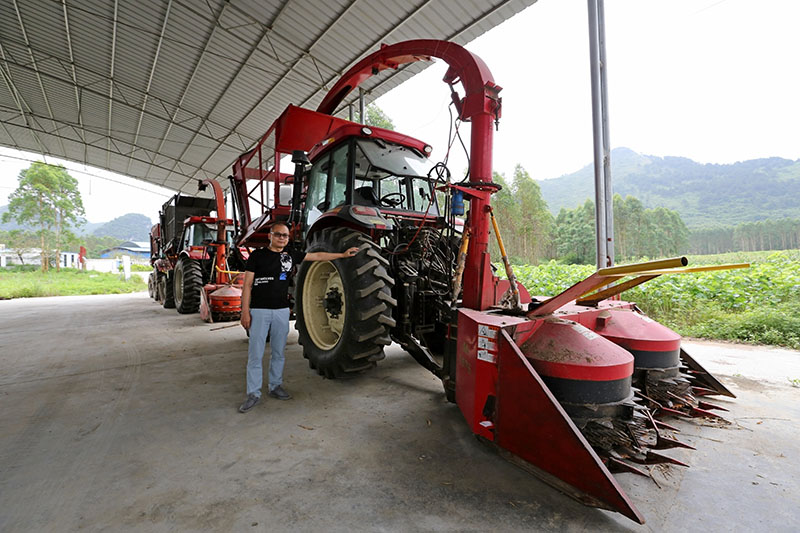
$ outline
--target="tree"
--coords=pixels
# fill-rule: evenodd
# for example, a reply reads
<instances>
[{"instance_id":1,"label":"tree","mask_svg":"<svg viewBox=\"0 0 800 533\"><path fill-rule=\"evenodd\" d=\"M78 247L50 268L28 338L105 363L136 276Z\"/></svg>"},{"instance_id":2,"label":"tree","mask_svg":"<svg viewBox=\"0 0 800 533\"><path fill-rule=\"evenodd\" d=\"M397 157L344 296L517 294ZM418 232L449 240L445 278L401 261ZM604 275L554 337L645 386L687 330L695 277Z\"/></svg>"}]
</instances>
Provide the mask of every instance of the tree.
<instances>
[{"instance_id":1,"label":"tree","mask_svg":"<svg viewBox=\"0 0 800 533\"><path fill-rule=\"evenodd\" d=\"M503 175L493 172L493 181L502 188L492 196L492 207L503 237L506 249L512 262L535 264L552 256L554 220L541 194L539 186L521 165L517 165L510 184L507 184ZM494 258L500 249L492 242L490 247Z\"/></svg>"},{"instance_id":2,"label":"tree","mask_svg":"<svg viewBox=\"0 0 800 533\"><path fill-rule=\"evenodd\" d=\"M41 250L41 261L43 273L48 270L51 249L55 251L56 267L61 268L58 260L63 243L73 236L70 229L80 225L84 211L77 181L69 175L64 167L49 165L42 162L35 162L28 168L20 172L18 188L9 196L8 211L3 214L3 221L7 222L13 218L20 224L30 224L38 228L37 234Z\"/></svg>"},{"instance_id":3,"label":"tree","mask_svg":"<svg viewBox=\"0 0 800 533\"><path fill-rule=\"evenodd\" d=\"M582 264L595 264L596 252L595 227L595 210L593 200L587 199L583 205L570 210L562 208L556 218L555 242L559 259L567 263Z\"/></svg>"},{"instance_id":4,"label":"tree","mask_svg":"<svg viewBox=\"0 0 800 533\"><path fill-rule=\"evenodd\" d=\"M516 165L513 178L513 192L518 201L522 225L518 233L522 238L522 249L525 256L531 263L537 263L551 253L552 237L554 226L554 220L542 195L539 185L532 179L527 171L520 165Z\"/></svg>"},{"instance_id":5,"label":"tree","mask_svg":"<svg viewBox=\"0 0 800 533\"><path fill-rule=\"evenodd\" d=\"M36 247L36 235L28 231L18 229L7 231L0 231L0 241L6 244L9 250L13 251L20 260L20 264L24 264L24 254L32 250Z\"/></svg>"},{"instance_id":6,"label":"tree","mask_svg":"<svg viewBox=\"0 0 800 533\"><path fill-rule=\"evenodd\" d=\"M366 117L365 124L371 126L383 128L383 129L394 130L395 126L390 117L379 107L373 103L367 106L365 113Z\"/></svg>"}]
</instances>

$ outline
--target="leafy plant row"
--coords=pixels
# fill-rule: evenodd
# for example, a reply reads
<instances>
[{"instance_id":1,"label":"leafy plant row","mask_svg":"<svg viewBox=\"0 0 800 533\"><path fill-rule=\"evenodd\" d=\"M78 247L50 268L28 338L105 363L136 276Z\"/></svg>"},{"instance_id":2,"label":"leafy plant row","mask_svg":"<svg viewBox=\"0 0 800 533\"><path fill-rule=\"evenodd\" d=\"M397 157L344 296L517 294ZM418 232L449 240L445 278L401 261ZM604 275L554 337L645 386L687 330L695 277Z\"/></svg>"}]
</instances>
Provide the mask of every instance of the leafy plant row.
<instances>
[{"instance_id":1,"label":"leafy plant row","mask_svg":"<svg viewBox=\"0 0 800 533\"><path fill-rule=\"evenodd\" d=\"M622 295L622 299L636 302L647 314L684 335L706 338L779 345L800 348L800 250L767 253L696 257L690 264L713 264L723 262L751 262L750 268L722 271L664 275L632 289ZM539 265L514 266L515 274L532 295L555 295L594 272L594 267L589 265L566 265L552 261Z\"/></svg>"}]
</instances>

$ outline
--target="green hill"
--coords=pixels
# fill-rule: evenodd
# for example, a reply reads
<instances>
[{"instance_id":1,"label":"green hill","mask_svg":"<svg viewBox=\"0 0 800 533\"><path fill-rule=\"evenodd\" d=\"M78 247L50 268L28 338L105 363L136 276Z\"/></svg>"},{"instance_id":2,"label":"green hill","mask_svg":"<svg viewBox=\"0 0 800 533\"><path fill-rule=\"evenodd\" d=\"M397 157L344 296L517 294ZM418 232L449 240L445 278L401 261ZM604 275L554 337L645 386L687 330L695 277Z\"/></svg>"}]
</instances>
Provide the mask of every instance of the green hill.
<instances>
[{"instance_id":1,"label":"green hill","mask_svg":"<svg viewBox=\"0 0 800 533\"><path fill-rule=\"evenodd\" d=\"M678 211L688 228L697 228L783 218L800 218L800 160L793 161L776 157L744 161L731 164L701 164L682 157L660 157L639 154L627 148L617 148L612 151L612 182L615 194L636 196L648 208L663 207ZM543 195L554 215L563 207L571 209L581 204L588 198L594 199L594 172L591 164L576 172L554 179L538 181Z\"/></svg>"},{"instance_id":2,"label":"green hill","mask_svg":"<svg viewBox=\"0 0 800 533\"><path fill-rule=\"evenodd\" d=\"M149 240L149 232L152 226L152 221L146 215L132 213L128 213L112 220L102 225L93 231L93 235L98 236L107 236L114 237L118 239L141 242Z\"/></svg>"},{"instance_id":3,"label":"green hill","mask_svg":"<svg viewBox=\"0 0 800 533\"><path fill-rule=\"evenodd\" d=\"M149 241L149 232L153 222L147 217L140 214L128 214L107 222L93 223L85 220L79 228L73 230L76 235L81 236L95 235L100 236L111 236L122 240ZM6 223L0 223L0 231L8 231L20 229L31 231L38 231L31 225L20 225L12 220ZM8 205L0 206L0 219L2 218L2 214L8 210Z\"/></svg>"}]
</instances>

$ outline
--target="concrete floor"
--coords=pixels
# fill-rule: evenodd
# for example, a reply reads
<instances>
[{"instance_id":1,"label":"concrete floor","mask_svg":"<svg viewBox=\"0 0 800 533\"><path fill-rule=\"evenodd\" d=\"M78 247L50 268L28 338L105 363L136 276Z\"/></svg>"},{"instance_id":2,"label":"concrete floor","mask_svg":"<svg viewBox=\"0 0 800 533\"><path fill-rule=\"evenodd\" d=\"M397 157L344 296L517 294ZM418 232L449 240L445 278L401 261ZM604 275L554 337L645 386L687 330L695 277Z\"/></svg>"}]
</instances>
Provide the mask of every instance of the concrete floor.
<instances>
[{"instance_id":1,"label":"concrete floor","mask_svg":"<svg viewBox=\"0 0 800 533\"><path fill-rule=\"evenodd\" d=\"M687 350L721 378L739 396L735 401L716 400L730 409L728 426L697 422L677 422L683 439L698 449L666 452L691 464L691 468L652 468L653 480L622 473L616 477L648 521L642 527L615 513L583 507L499 457L473 438L456 407L446 402L439 382L394 345L376 370L347 381L323 380L309 369L291 332L284 383L295 399L285 402L267 399L245 416L235 412L244 395L245 333L238 327L223 329L160 307L141 294L0 301L0 531L138 530L147 531L509 531L526 529L548 531L796 531L800 525L799 435L800 391L790 380L800 378L800 352L709 343L686 343Z\"/></svg>"}]
</instances>

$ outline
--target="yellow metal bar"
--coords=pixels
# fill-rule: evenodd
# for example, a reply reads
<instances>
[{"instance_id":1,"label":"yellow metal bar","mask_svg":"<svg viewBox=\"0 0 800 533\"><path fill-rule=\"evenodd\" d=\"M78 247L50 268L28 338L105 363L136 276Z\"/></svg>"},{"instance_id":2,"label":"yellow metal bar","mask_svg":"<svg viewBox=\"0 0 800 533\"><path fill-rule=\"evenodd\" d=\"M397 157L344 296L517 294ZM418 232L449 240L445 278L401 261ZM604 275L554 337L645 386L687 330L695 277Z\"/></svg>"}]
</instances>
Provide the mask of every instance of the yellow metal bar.
<instances>
[{"instance_id":1,"label":"yellow metal bar","mask_svg":"<svg viewBox=\"0 0 800 533\"><path fill-rule=\"evenodd\" d=\"M751 267L749 263L741 263L737 264L715 265L699 266L666 270L649 270L638 272L636 273L641 275L648 274L659 274L686 273L710 271L716 271L738 269Z\"/></svg>"},{"instance_id":2,"label":"yellow metal bar","mask_svg":"<svg viewBox=\"0 0 800 533\"><path fill-rule=\"evenodd\" d=\"M470 238L470 231L468 226L465 226L462 237L457 264L453 279L453 286L451 298L451 306L455 307L461 288L463 274L466 263L467 254Z\"/></svg>"},{"instance_id":3,"label":"yellow metal bar","mask_svg":"<svg viewBox=\"0 0 800 533\"><path fill-rule=\"evenodd\" d=\"M490 208L489 210L492 223L495 234L497 238L498 244L502 257L504 258L508 257L502 240L497 222L492 209Z\"/></svg>"},{"instance_id":4,"label":"yellow metal bar","mask_svg":"<svg viewBox=\"0 0 800 533\"><path fill-rule=\"evenodd\" d=\"M628 265L617 266L600 269L596 273L602 276L621 274L635 274L656 269L667 269L680 267L684 267L689 263L685 256L667 259L651 261Z\"/></svg>"},{"instance_id":5,"label":"yellow metal bar","mask_svg":"<svg viewBox=\"0 0 800 533\"><path fill-rule=\"evenodd\" d=\"M241 274L244 272L238 271L231 271L220 269L219 266L215 266L216 270L219 272L227 274Z\"/></svg>"},{"instance_id":6,"label":"yellow metal bar","mask_svg":"<svg viewBox=\"0 0 800 533\"><path fill-rule=\"evenodd\" d=\"M520 297L515 275L509 261L495 216L490 206L489 211L490 217L501 254L509 284L509 289L513 298L513 304L515 309L521 308Z\"/></svg>"},{"instance_id":7,"label":"yellow metal bar","mask_svg":"<svg viewBox=\"0 0 800 533\"><path fill-rule=\"evenodd\" d=\"M603 300L614 296L657 277L660 275L658 274L651 274L649 275L640 275L637 277L622 283L613 286L606 289L577 300L575 304L582 305L593 305Z\"/></svg>"},{"instance_id":8,"label":"yellow metal bar","mask_svg":"<svg viewBox=\"0 0 800 533\"><path fill-rule=\"evenodd\" d=\"M710 271L717 271L747 268L751 265L747 263L740 263L738 264L716 265L699 266L675 269L666 269L637 272L637 277L593 294L585 293L575 302L581 305L593 305L604 299L609 298L655 278L664 274L673 274L688 273Z\"/></svg>"},{"instance_id":9,"label":"yellow metal bar","mask_svg":"<svg viewBox=\"0 0 800 533\"><path fill-rule=\"evenodd\" d=\"M592 285L579 295L579 297L584 296L594 291L600 287L602 287L626 277L626 274L618 274L620 275L609 276L605 276L601 277Z\"/></svg>"}]
</instances>

